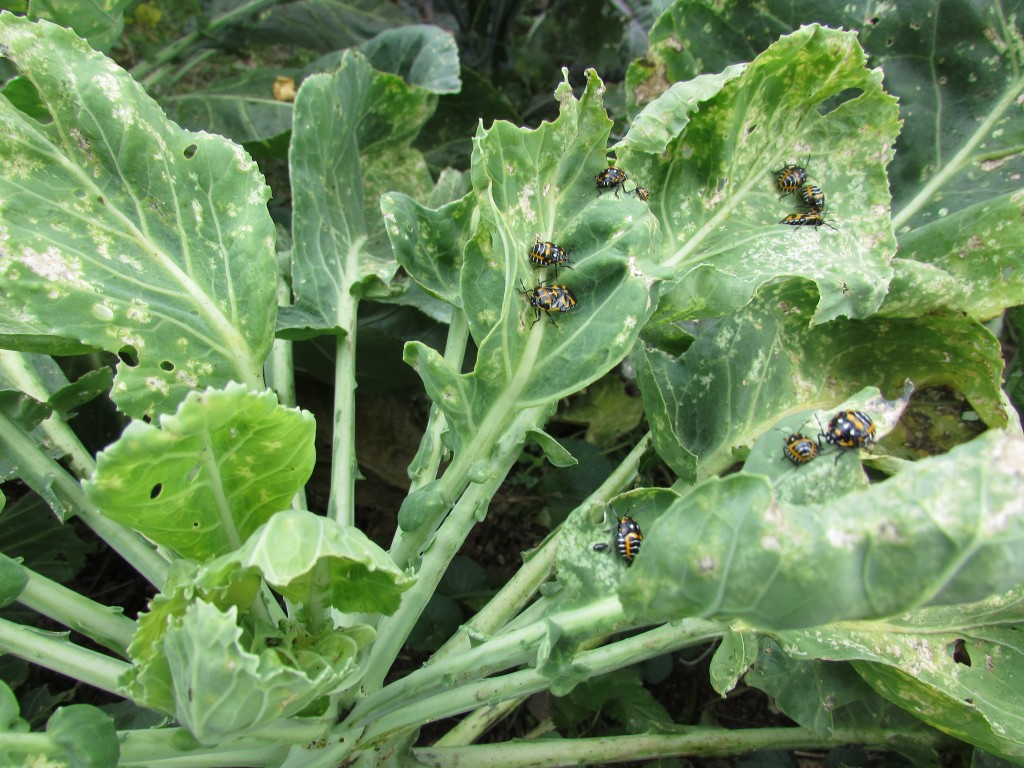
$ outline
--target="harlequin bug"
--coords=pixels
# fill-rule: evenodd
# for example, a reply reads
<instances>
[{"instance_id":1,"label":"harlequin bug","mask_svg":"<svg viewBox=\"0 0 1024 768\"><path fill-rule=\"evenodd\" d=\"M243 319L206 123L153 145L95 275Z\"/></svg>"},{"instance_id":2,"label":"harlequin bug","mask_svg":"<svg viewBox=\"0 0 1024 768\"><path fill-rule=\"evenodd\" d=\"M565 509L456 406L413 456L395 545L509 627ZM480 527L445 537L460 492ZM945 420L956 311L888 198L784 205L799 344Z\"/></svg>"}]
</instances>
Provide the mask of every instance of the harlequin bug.
<instances>
[{"instance_id":1,"label":"harlequin bug","mask_svg":"<svg viewBox=\"0 0 1024 768\"><path fill-rule=\"evenodd\" d=\"M650 193L648 188L638 185L636 185L632 193L640 200L644 202L648 201Z\"/></svg>"},{"instance_id":2,"label":"harlequin bug","mask_svg":"<svg viewBox=\"0 0 1024 768\"><path fill-rule=\"evenodd\" d=\"M535 308L536 318L531 327L540 319L542 311L548 313L548 317L557 328L557 324L550 313L555 312L569 312L577 305L577 299L570 289L564 285L543 286L543 282L532 290L526 289L521 282L522 293L529 301L530 305Z\"/></svg>"},{"instance_id":3,"label":"harlequin bug","mask_svg":"<svg viewBox=\"0 0 1024 768\"><path fill-rule=\"evenodd\" d=\"M796 191L806 181L807 173L804 167L793 164L788 164L779 169L772 172L774 176L776 185L781 193L780 197L783 197Z\"/></svg>"},{"instance_id":4,"label":"harlequin bug","mask_svg":"<svg viewBox=\"0 0 1024 768\"><path fill-rule=\"evenodd\" d=\"M796 466L798 466L809 463L817 457L819 453L819 444L808 437L800 433L793 433L786 437L783 449L783 459L786 459Z\"/></svg>"},{"instance_id":5,"label":"harlequin bug","mask_svg":"<svg viewBox=\"0 0 1024 768\"><path fill-rule=\"evenodd\" d=\"M825 209L825 197L821 188L811 183L806 183L800 189L800 198L810 211L814 213L823 213Z\"/></svg>"},{"instance_id":6,"label":"harlequin bug","mask_svg":"<svg viewBox=\"0 0 1024 768\"><path fill-rule=\"evenodd\" d=\"M813 212L800 212L787 215L784 219L778 223L793 226L810 226L816 228L824 225L838 232L838 229L824 219L824 211L820 212L817 211Z\"/></svg>"},{"instance_id":7,"label":"harlequin bug","mask_svg":"<svg viewBox=\"0 0 1024 768\"><path fill-rule=\"evenodd\" d=\"M840 449L840 453L836 457L836 463L844 451L868 447L875 442L876 428L870 416L860 411L846 410L838 413L831 419L826 430L819 434L819 439L823 436L827 444L833 445Z\"/></svg>"},{"instance_id":8,"label":"harlequin bug","mask_svg":"<svg viewBox=\"0 0 1024 768\"><path fill-rule=\"evenodd\" d=\"M609 166L597 174L595 178L596 186L599 194L610 189L614 189L616 197L618 197L620 189L624 189L624 185L628 178L624 171L616 166Z\"/></svg>"},{"instance_id":9,"label":"harlequin bug","mask_svg":"<svg viewBox=\"0 0 1024 768\"><path fill-rule=\"evenodd\" d=\"M572 269L569 263L569 255L572 250L572 246L567 250L551 242L541 242L539 237L530 250L529 259L535 265L542 267L553 266L555 269L555 276L557 277L558 266L561 264L564 268Z\"/></svg>"},{"instance_id":10,"label":"harlequin bug","mask_svg":"<svg viewBox=\"0 0 1024 768\"><path fill-rule=\"evenodd\" d=\"M615 530L614 541L617 553L625 562L627 566L632 565L634 559L639 552L644 538L640 528L635 519L629 516L622 516L619 520ZM608 548L607 543L600 543L593 546L594 551L602 551Z\"/></svg>"}]
</instances>

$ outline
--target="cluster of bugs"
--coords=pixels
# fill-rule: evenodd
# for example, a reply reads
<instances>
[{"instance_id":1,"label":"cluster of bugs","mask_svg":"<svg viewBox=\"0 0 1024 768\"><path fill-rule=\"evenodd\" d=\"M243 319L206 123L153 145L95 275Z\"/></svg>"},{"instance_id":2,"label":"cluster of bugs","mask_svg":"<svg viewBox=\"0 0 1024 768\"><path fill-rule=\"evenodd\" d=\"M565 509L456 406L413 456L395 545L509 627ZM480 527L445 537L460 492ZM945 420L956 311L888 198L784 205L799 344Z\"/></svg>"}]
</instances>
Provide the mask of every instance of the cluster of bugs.
<instances>
[{"instance_id":1,"label":"cluster of bugs","mask_svg":"<svg viewBox=\"0 0 1024 768\"><path fill-rule=\"evenodd\" d=\"M629 516L621 516L614 530L613 543L617 553L624 561L628 568L632 564L641 547L644 537L638 524L634 518ZM594 551L604 551L610 547L607 543L601 542L593 546Z\"/></svg>"},{"instance_id":2,"label":"cluster of bugs","mask_svg":"<svg viewBox=\"0 0 1024 768\"><path fill-rule=\"evenodd\" d=\"M532 289L527 289L520 280L521 292L537 313L533 325L540 320L542 311L557 328L552 312L569 312L577 306L577 298L570 288L565 284L546 285L542 282ZM553 267L556 280L558 276L558 269L573 269L570 256L575 246L567 248L552 242L542 241L538 236L528 255L531 265L538 267ZM612 189L617 197L620 190L633 194L640 200L645 201L649 199L649 190L634 181L634 189L626 191L625 185L629 178L624 171L616 166L609 166L596 175L595 182L598 195Z\"/></svg>"},{"instance_id":3,"label":"cluster of bugs","mask_svg":"<svg viewBox=\"0 0 1024 768\"><path fill-rule=\"evenodd\" d=\"M782 458L788 460L796 466L804 465L814 460L822 450L822 439L839 450L835 462L846 451L869 447L875 442L876 430L874 423L870 416L861 411L843 410L838 413L830 420L827 428L820 431L815 440L799 432L795 432L787 436L784 443Z\"/></svg>"},{"instance_id":4,"label":"cluster of bugs","mask_svg":"<svg viewBox=\"0 0 1024 768\"><path fill-rule=\"evenodd\" d=\"M824 194L820 186L807 181L807 171L802 165L787 164L772 173L781 198L794 193L806 209L805 210L789 214L778 223L791 226L810 226L816 229L823 225L835 230L837 229L824 218L827 212Z\"/></svg>"}]
</instances>

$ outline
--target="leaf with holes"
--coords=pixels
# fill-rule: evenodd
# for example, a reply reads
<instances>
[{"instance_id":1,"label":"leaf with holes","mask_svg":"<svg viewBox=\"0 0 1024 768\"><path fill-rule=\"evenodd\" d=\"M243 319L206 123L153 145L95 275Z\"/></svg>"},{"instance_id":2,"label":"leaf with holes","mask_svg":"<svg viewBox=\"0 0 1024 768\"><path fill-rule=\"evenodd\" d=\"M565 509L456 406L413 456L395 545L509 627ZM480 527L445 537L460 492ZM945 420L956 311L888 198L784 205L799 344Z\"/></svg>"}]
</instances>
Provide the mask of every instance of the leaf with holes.
<instances>
[{"instance_id":1,"label":"leaf with holes","mask_svg":"<svg viewBox=\"0 0 1024 768\"><path fill-rule=\"evenodd\" d=\"M314 459L314 421L310 413L280 406L273 392L254 394L241 385L191 394L173 415L162 415L158 426L134 421L118 440L97 457L97 472L85 486L89 496L104 514L131 527L182 556L204 561L238 548L249 535L275 513L289 507L292 498L310 476Z\"/></svg>"},{"instance_id":2,"label":"leaf with holes","mask_svg":"<svg viewBox=\"0 0 1024 768\"><path fill-rule=\"evenodd\" d=\"M856 35L811 25L778 40L743 69L732 68L720 78L685 84L693 92L682 95L672 88L647 105L616 149L619 164L650 189L650 204L670 248L661 261L674 272L677 281L656 320L718 316L743 305L760 285L787 276L801 276L816 283L820 296L813 321L818 324L840 316L867 317L879 307L892 273L889 264L896 246L888 216L889 194L885 170L899 126L896 100L882 89L882 71L867 69ZM774 174L789 163L806 167L807 177L823 188L827 204L820 226L786 226L779 223L788 215L806 211L795 193L780 197ZM664 118L664 98L688 113L688 120ZM652 123L663 131L652 145Z\"/></svg>"},{"instance_id":3,"label":"leaf with holes","mask_svg":"<svg viewBox=\"0 0 1024 768\"><path fill-rule=\"evenodd\" d=\"M876 624L861 623L839 624L829 628L829 632L793 630L777 633L777 640L786 654L794 660L848 661L867 684L891 703L904 708L929 725L1018 764L1024 759L1024 695L1013 681L1024 674L1024 657L1019 636L1024 615L1024 592L1018 587L976 603L927 608Z\"/></svg>"},{"instance_id":4,"label":"leaf with holes","mask_svg":"<svg viewBox=\"0 0 1024 768\"><path fill-rule=\"evenodd\" d=\"M899 394L908 378L916 387L943 386L963 393L987 425L1003 428L1011 421L1000 388L1001 357L999 343L980 323L957 314L908 319L837 320L823 325L811 325L817 292L808 282L794 281L763 288L747 307L700 329L695 342L679 357L642 345L633 356L646 411L660 455L688 482L717 474L743 458L753 441L792 414L811 408L833 408L867 386L879 386L892 398ZM773 445L751 470L774 476L793 468L777 461L783 436L776 434L767 438ZM895 424L900 408L880 401L871 406L877 419L887 412Z\"/></svg>"},{"instance_id":5,"label":"leaf with holes","mask_svg":"<svg viewBox=\"0 0 1024 768\"><path fill-rule=\"evenodd\" d=\"M258 168L238 146L218 137L184 131L168 121L154 101L127 74L67 30L5 14L0 19L0 42L7 57L33 85L51 120L40 121L16 109L7 99L0 99L0 154L5 170L0 180L0 214L4 235L0 258L0 280L12 311L5 333L9 340L21 328L25 350L44 328L44 334L123 354L112 393L120 408L133 417L173 409L191 390L236 379L253 388L262 388L262 364L269 350L276 315L274 229L265 205L269 194Z\"/></svg>"},{"instance_id":6,"label":"leaf with holes","mask_svg":"<svg viewBox=\"0 0 1024 768\"><path fill-rule=\"evenodd\" d=\"M302 84L295 102L293 132L289 158L293 195L293 286L297 298L295 306L282 311L282 327L291 339L325 332L349 332L355 320L352 296L388 282L397 269L379 212L379 195L386 190L429 192L431 186L422 157L406 146L436 107L437 96L425 89L407 85L398 76L375 71L361 54L346 51L336 72L311 76Z\"/></svg>"},{"instance_id":7,"label":"leaf with holes","mask_svg":"<svg viewBox=\"0 0 1024 768\"><path fill-rule=\"evenodd\" d=\"M1024 457L1024 438L992 431L943 455L916 462L885 482L820 504L797 505L779 501L766 477L741 473L705 481L663 509L646 534L642 550L617 590L628 615L643 623L695 616L742 622L756 629L787 629L813 627L838 621L887 617L923 606L953 605L980 600L1024 582L1024 555L1019 544L1024 534L1024 482L1020 470Z\"/></svg>"},{"instance_id":8,"label":"leaf with holes","mask_svg":"<svg viewBox=\"0 0 1024 768\"><path fill-rule=\"evenodd\" d=\"M481 225L466 246L461 274L461 295L471 332L480 347L474 372L457 374L433 351L417 343L407 346L406 359L424 378L432 398L448 417L455 447L477 436L484 423L490 429L525 407L549 404L600 377L625 356L652 308L651 291L659 226L640 201L607 193L599 196L593 177L606 166L605 149L611 124L601 101L603 84L591 69L583 96L577 101L567 80L556 88L560 118L533 131L502 122L477 134L471 172ZM556 284L553 268L535 269L527 258L537 239L558 243L570 252L572 269L560 268Z\"/></svg>"}]
</instances>

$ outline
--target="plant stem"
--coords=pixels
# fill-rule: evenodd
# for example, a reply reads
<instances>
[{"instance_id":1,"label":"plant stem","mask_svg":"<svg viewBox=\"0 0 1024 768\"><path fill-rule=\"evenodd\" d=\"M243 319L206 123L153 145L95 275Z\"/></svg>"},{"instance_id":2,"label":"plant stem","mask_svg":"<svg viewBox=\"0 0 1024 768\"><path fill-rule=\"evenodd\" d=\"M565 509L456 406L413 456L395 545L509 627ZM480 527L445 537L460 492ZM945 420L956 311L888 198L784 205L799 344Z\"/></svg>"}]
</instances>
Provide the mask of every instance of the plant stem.
<instances>
[{"instance_id":1,"label":"plant stem","mask_svg":"<svg viewBox=\"0 0 1024 768\"><path fill-rule=\"evenodd\" d=\"M527 427L543 416L547 409L535 408L520 411L495 444L491 443L492 472L485 482L471 485L465 492L440 527L424 556L415 585L404 595L400 608L392 616L384 618L380 623L363 684L363 690L372 692L379 689L387 672L436 588L448 565L459 549L477 520L482 518L490 499L500 486L512 465L520 454Z\"/></svg>"},{"instance_id":2,"label":"plant stem","mask_svg":"<svg viewBox=\"0 0 1024 768\"><path fill-rule=\"evenodd\" d=\"M82 648L56 635L31 628L0 618L0 649L26 660L110 693L120 695L117 686L117 679L130 668L129 664L99 653Z\"/></svg>"},{"instance_id":3,"label":"plant stem","mask_svg":"<svg viewBox=\"0 0 1024 768\"><path fill-rule=\"evenodd\" d=\"M137 767L142 768L222 768L226 766L247 766L258 768L283 765L290 748L281 744L301 744L314 741L323 734L323 723L319 721L290 720L276 722L268 727L216 746L198 746L185 728L160 728L118 731L121 747L119 768Z\"/></svg>"},{"instance_id":4,"label":"plant stem","mask_svg":"<svg viewBox=\"0 0 1024 768\"><path fill-rule=\"evenodd\" d=\"M127 656L127 648L136 630L136 623L122 614L120 608L111 608L95 602L22 566L21 570L29 579L17 599L23 605L62 624L70 629L77 631L122 656Z\"/></svg>"},{"instance_id":5,"label":"plant stem","mask_svg":"<svg viewBox=\"0 0 1024 768\"><path fill-rule=\"evenodd\" d=\"M539 669L529 668L498 677L479 678L492 672L486 663L470 668L482 651L492 651L491 644L503 643L505 637L500 635L464 656L464 669L447 670L436 692L426 697L410 692L397 707L381 706L377 702L360 712L361 706L352 712L352 725L367 724L362 737L365 746L390 735L435 720L473 710L484 704L493 706L505 700L535 693L551 686L552 676ZM704 643L721 635L725 628L723 624L697 619L686 619L674 624L662 626L577 655L570 661L573 677L581 681L682 648ZM520 664L524 653L536 653L545 634L536 637L538 629L546 633L556 624L563 636L585 631L589 634L608 632L608 620L614 616L599 617L609 611L608 600L618 604L616 597L583 608L554 614L510 635L516 635L529 629L532 640L517 654L494 649L494 655L509 657ZM429 666L388 687L397 687L421 673L439 671ZM464 685L458 686L458 679L472 679Z\"/></svg>"},{"instance_id":6,"label":"plant stem","mask_svg":"<svg viewBox=\"0 0 1024 768\"><path fill-rule=\"evenodd\" d=\"M62 520L73 512L134 568L159 589L166 579L170 564L140 536L123 525L104 516L87 497L78 481L69 475L63 467L45 453L37 442L4 414L0 412L0 431L9 451L17 458L21 479L48 502Z\"/></svg>"},{"instance_id":7,"label":"plant stem","mask_svg":"<svg viewBox=\"0 0 1024 768\"><path fill-rule=\"evenodd\" d=\"M55 412L40 424L39 428L48 440L63 453L71 468L79 478L88 479L95 470L95 460L60 414ZM30 361L34 356L7 350L0 350L0 370L9 381L24 393L41 402L48 402L54 393L47 386Z\"/></svg>"},{"instance_id":8,"label":"plant stem","mask_svg":"<svg viewBox=\"0 0 1024 768\"><path fill-rule=\"evenodd\" d=\"M414 749L415 759L425 765L440 768L457 765L484 765L490 768L520 768L525 765L537 768L634 761L683 756L714 757L769 750L828 749L846 745L859 745L891 751L898 742L911 741L923 748L937 749L952 743L951 738L937 731L908 732L882 728L836 729L827 735L799 727L732 729L694 725L681 734L644 734L583 739L549 739L457 747Z\"/></svg>"},{"instance_id":9,"label":"plant stem","mask_svg":"<svg viewBox=\"0 0 1024 768\"><path fill-rule=\"evenodd\" d=\"M463 680L476 679L526 662L535 656L540 643L549 636L555 626L564 634L586 633L591 634L611 631L623 618L621 606L616 596L611 596L599 602L549 615L518 629L500 634L480 645L457 656L447 658L415 671L364 700L352 710L347 722L354 727L371 724L380 717L420 700L448 690Z\"/></svg>"}]
</instances>

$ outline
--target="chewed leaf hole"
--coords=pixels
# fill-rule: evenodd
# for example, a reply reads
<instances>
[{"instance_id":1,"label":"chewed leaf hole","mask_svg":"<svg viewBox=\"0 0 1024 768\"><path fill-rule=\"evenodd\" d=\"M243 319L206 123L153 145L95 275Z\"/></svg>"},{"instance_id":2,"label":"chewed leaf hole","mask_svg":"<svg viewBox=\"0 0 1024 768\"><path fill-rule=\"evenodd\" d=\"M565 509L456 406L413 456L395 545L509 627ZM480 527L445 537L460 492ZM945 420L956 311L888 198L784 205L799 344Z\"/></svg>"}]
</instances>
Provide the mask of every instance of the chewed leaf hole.
<instances>
[{"instance_id":1,"label":"chewed leaf hole","mask_svg":"<svg viewBox=\"0 0 1024 768\"><path fill-rule=\"evenodd\" d=\"M151 488L150 495L150 499L157 499L162 492L163 487L161 483L157 483Z\"/></svg>"},{"instance_id":2,"label":"chewed leaf hole","mask_svg":"<svg viewBox=\"0 0 1024 768\"><path fill-rule=\"evenodd\" d=\"M195 155L198 150L197 145L191 143L183 152L183 156L187 159L192 159Z\"/></svg>"},{"instance_id":3,"label":"chewed leaf hole","mask_svg":"<svg viewBox=\"0 0 1024 768\"><path fill-rule=\"evenodd\" d=\"M137 351L134 347L127 345L119 350L117 354L120 360L126 365L130 367L136 367L139 363L139 359Z\"/></svg>"},{"instance_id":4,"label":"chewed leaf hole","mask_svg":"<svg viewBox=\"0 0 1024 768\"><path fill-rule=\"evenodd\" d=\"M965 642L961 637L952 644L952 657L955 662L970 667L972 664L969 654L967 651Z\"/></svg>"},{"instance_id":5,"label":"chewed leaf hole","mask_svg":"<svg viewBox=\"0 0 1024 768\"><path fill-rule=\"evenodd\" d=\"M824 117L847 102L858 98L864 94L864 90L857 88L848 88L833 96L819 103L817 109L818 113Z\"/></svg>"},{"instance_id":6,"label":"chewed leaf hole","mask_svg":"<svg viewBox=\"0 0 1024 768\"><path fill-rule=\"evenodd\" d=\"M160 369L166 372L172 372L175 368L174 364L170 361L164 360L159 365Z\"/></svg>"}]
</instances>

